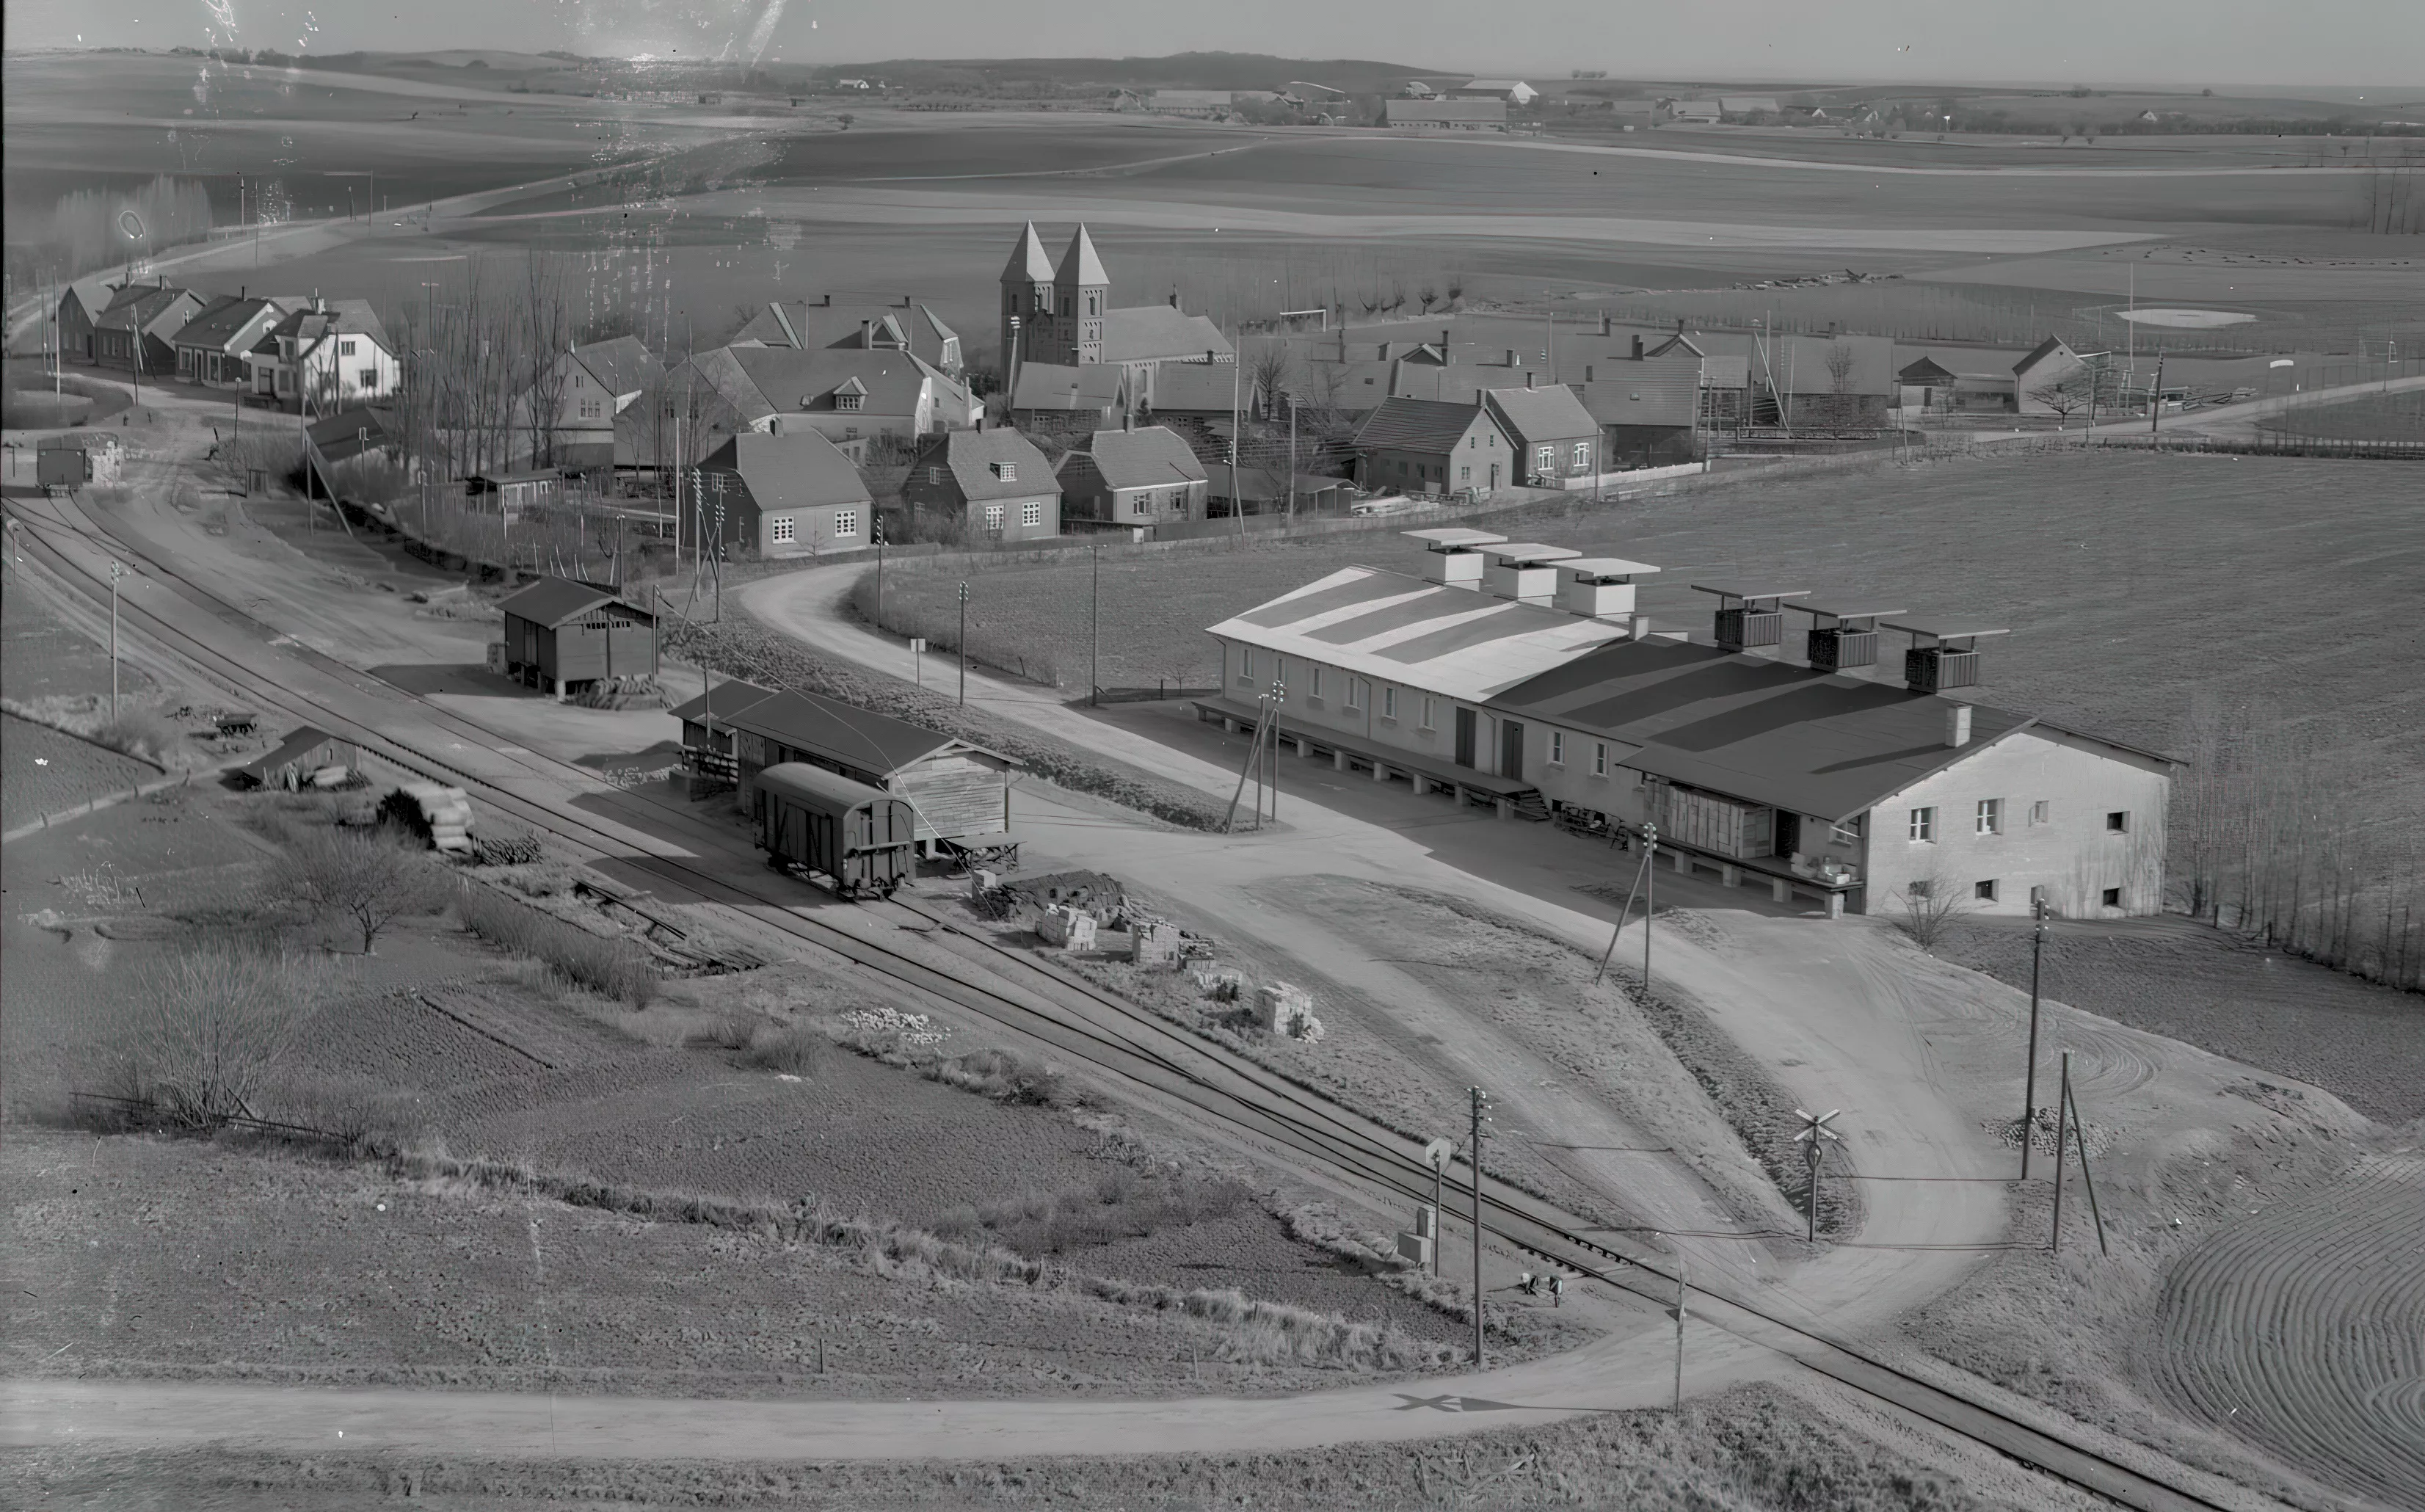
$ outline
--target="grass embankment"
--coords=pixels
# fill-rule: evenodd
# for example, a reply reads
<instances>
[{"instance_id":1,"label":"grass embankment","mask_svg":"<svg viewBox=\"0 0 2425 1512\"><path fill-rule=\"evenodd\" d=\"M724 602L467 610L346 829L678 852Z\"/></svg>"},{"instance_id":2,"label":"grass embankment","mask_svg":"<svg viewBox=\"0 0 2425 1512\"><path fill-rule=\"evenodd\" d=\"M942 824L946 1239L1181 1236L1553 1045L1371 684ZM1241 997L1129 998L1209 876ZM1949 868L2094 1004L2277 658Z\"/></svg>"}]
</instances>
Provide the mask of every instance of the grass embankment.
<instances>
[{"instance_id":1,"label":"grass embankment","mask_svg":"<svg viewBox=\"0 0 2425 1512\"><path fill-rule=\"evenodd\" d=\"M646 1007L656 992L660 978L648 952L629 941L598 936L508 897L478 882L466 878L459 886L452 906L466 928L504 950L541 961L568 981L638 1008Z\"/></svg>"},{"instance_id":2,"label":"grass embankment","mask_svg":"<svg viewBox=\"0 0 2425 1512\"><path fill-rule=\"evenodd\" d=\"M1222 820L1223 806L1202 793L1039 734L1024 725L956 703L937 690L923 689L821 657L787 638L752 625L731 622L681 629L668 642L668 650L724 674L767 686L812 692L936 730L1015 758L1030 772L1069 790L1094 795L1187 828L1211 829Z\"/></svg>"}]
</instances>

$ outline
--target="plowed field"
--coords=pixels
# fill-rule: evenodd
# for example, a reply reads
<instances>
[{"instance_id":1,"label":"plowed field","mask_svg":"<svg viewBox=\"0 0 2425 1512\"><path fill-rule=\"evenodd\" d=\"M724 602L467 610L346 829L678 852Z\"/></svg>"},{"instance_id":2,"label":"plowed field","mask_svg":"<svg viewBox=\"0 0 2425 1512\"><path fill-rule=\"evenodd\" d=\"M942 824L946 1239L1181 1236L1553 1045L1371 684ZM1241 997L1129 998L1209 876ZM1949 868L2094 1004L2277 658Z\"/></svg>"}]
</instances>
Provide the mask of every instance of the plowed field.
<instances>
[{"instance_id":1,"label":"plowed field","mask_svg":"<svg viewBox=\"0 0 2425 1512\"><path fill-rule=\"evenodd\" d=\"M2309 1195L2258 1211L2219 1231L2175 1266L2165 1289L2158 1327L2162 1352L2155 1371L2167 1391L2206 1420L2288 1459L2326 1483L2401 1507L2425 1506L2425 1157L2390 1158Z\"/></svg>"}]
</instances>

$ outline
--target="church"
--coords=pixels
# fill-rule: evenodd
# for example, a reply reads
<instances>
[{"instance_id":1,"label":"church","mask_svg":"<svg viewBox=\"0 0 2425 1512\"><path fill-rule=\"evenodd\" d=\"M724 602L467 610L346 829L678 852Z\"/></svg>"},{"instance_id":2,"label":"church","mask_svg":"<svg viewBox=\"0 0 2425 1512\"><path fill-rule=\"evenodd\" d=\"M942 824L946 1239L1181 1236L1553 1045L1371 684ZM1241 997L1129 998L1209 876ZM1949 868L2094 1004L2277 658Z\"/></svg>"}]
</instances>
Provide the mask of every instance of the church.
<instances>
[{"instance_id":1,"label":"church","mask_svg":"<svg viewBox=\"0 0 2425 1512\"><path fill-rule=\"evenodd\" d=\"M1115 365L1124 368L1130 393L1149 403L1154 371L1164 362L1232 362L1236 351L1212 320L1181 311L1175 293L1168 303L1112 309L1111 279L1084 224L1079 226L1057 267L1050 261L1035 223L1028 222L1003 273L1000 328L1002 371L1006 384L1016 385L1019 370L1033 364L1070 367Z\"/></svg>"}]
</instances>

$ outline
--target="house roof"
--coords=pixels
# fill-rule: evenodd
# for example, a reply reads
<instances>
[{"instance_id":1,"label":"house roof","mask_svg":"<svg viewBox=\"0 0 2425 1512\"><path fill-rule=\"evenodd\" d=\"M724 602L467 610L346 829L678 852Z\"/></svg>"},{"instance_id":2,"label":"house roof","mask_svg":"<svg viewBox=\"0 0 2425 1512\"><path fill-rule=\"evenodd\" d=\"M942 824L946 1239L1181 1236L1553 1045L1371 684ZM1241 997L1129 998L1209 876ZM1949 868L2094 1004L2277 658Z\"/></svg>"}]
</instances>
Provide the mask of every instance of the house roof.
<instances>
[{"instance_id":1,"label":"house roof","mask_svg":"<svg viewBox=\"0 0 2425 1512\"><path fill-rule=\"evenodd\" d=\"M1954 377L1953 371L1945 367L1932 357L1923 356L1904 366L1897 375L1900 382L1914 384L1938 383L1950 380Z\"/></svg>"},{"instance_id":2,"label":"house roof","mask_svg":"<svg viewBox=\"0 0 2425 1512\"><path fill-rule=\"evenodd\" d=\"M72 281L61 296L62 304L70 297L75 298L88 320L106 309L116 291L106 279L97 277Z\"/></svg>"},{"instance_id":3,"label":"house roof","mask_svg":"<svg viewBox=\"0 0 2425 1512\"><path fill-rule=\"evenodd\" d=\"M1508 434L1528 443L1598 435L1598 424L1570 388L1561 383L1531 388L1499 388L1486 391L1486 401Z\"/></svg>"},{"instance_id":4,"label":"house roof","mask_svg":"<svg viewBox=\"0 0 2425 1512\"><path fill-rule=\"evenodd\" d=\"M153 330L154 324L189 299L199 303L201 298L178 286L133 285L115 289L108 304L93 321L97 329L123 330L140 329L153 335L174 334Z\"/></svg>"},{"instance_id":5,"label":"house roof","mask_svg":"<svg viewBox=\"0 0 2425 1512\"><path fill-rule=\"evenodd\" d=\"M1353 444L1359 449L1386 448L1436 453L1450 452L1484 414L1480 405L1392 396L1377 406L1357 432Z\"/></svg>"},{"instance_id":6,"label":"house roof","mask_svg":"<svg viewBox=\"0 0 2425 1512\"><path fill-rule=\"evenodd\" d=\"M784 690L725 716L732 727L844 765L887 778L926 758L954 749L980 752L1014 766L1021 764L1011 758L956 737L846 703L807 693Z\"/></svg>"},{"instance_id":7,"label":"house roof","mask_svg":"<svg viewBox=\"0 0 2425 1512\"><path fill-rule=\"evenodd\" d=\"M1001 276L1001 281L1008 283L1036 283L1052 281L1053 277L1052 265L1043 247L1035 224L1032 220L1025 223L1022 233Z\"/></svg>"},{"instance_id":8,"label":"house roof","mask_svg":"<svg viewBox=\"0 0 2425 1512\"><path fill-rule=\"evenodd\" d=\"M778 512L803 507L868 505L873 496L852 461L824 435L804 428L780 434L743 433L731 437L709 456L703 466L739 475L761 512Z\"/></svg>"},{"instance_id":9,"label":"house roof","mask_svg":"<svg viewBox=\"0 0 2425 1512\"><path fill-rule=\"evenodd\" d=\"M684 722L699 722L709 717L729 720L730 716L774 696L774 690L736 679L715 684L706 692L681 704L669 711L674 717Z\"/></svg>"},{"instance_id":10,"label":"house roof","mask_svg":"<svg viewBox=\"0 0 2425 1512\"><path fill-rule=\"evenodd\" d=\"M731 345L805 348L827 347L840 348L891 347L911 351L931 364L942 363L944 343L957 338L957 333L923 304L906 306L783 302L765 305L731 339Z\"/></svg>"},{"instance_id":11,"label":"house roof","mask_svg":"<svg viewBox=\"0 0 2425 1512\"><path fill-rule=\"evenodd\" d=\"M1224 499L1241 497L1254 501L1285 499L1292 491L1288 469L1242 466L1236 470L1245 491L1242 495L1232 489L1229 463L1215 461L1205 466L1211 497ZM1296 474L1295 491L1299 497L1309 498L1349 486L1348 480L1334 476Z\"/></svg>"},{"instance_id":12,"label":"house roof","mask_svg":"<svg viewBox=\"0 0 2425 1512\"><path fill-rule=\"evenodd\" d=\"M1097 252L1086 227L1082 223L1077 229L1054 276L1055 281L1082 286L1108 286L1110 279Z\"/></svg>"},{"instance_id":13,"label":"house roof","mask_svg":"<svg viewBox=\"0 0 2425 1512\"><path fill-rule=\"evenodd\" d=\"M1614 373L1577 386L1578 397L1594 420L1603 426L1630 425L1688 426L1694 423L1699 364L1688 356L1680 354L1674 360L1646 359L1641 362L1626 362L1594 365L1596 374Z\"/></svg>"},{"instance_id":14,"label":"house roof","mask_svg":"<svg viewBox=\"0 0 2425 1512\"><path fill-rule=\"evenodd\" d=\"M1368 567L1350 567L1211 627L1211 634L1447 696L1477 702L1548 671L1623 634L1614 624Z\"/></svg>"},{"instance_id":15,"label":"house roof","mask_svg":"<svg viewBox=\"0 0 2425 1512\"><path fill-rule=\"evenodd\" d=\"M2035 721L2025 716L1974 704L1971 742L1958 748L1944 744L1949 699L1701 645L1652 638L1612 643L1499 694L1492 706L1638 747L1622 764L1681 783L1835 821L1847 818Z\"/></svg>"},{"instance_id":16,"label":"house roof","mask_svg":"<svg viewBox=\"0 0 2425 1512\"><path fill-rule=\"evenodd\" d=\"M1234 404L1251 408L1259 397L1259 385L1253 374L1242 371L1243 364L1232 362L1212 363L1194 362L1160 363L1152 377L1152 407L1155 410L1229 414Z\"/></svg>"},{"instance_id":17,"label":"house roof","mask_svg":"<svg viewBox=\"0 0 2425 1512\"><path fill-rule=\"evenodd\" d=\"M1116 490L1168 486L1207 480L1208 475L1185 442L1167 426L1155 426L1125 429L1095 430L1084 449L1108 486Z\"/></svg>"},{"instance_id":18,"label":"house roof","mask_svg":"<svg viewBox=\"0 0 2425 1512\"><path fill-rule=\"evenodd\" d=\"M230 351L254 321L265 314L276 312L280 308L268 299L223 295L208 302L177 330L174 345Z\"/></svg>"},{"instance_id":19,"label":"house roof","mask_svg":"<svg viewBox=\"0 0 2425 1512\"><path fill-rule=\"evenodd\" d=\"M550 628L557 627L604 603L621 602L615 589L577 580L552 576L541 578L503 600L497 606L504 612ZM645 617L645 610L627 604Z\"/></svg>"},{"instance_id":20,"label":"house roof","mask_svg":"<svg viewBox=\"0 0 2425 1512\"><path fill-rule=\"evenodd\" d=\"M2015 378L2025 376L2051 357L2058 355L2077 361L2076 355L2059 336L2048 336L2013 365Z\"/></svg>"},{"instance_id":21,"label":"house roof","mask_svg":"<svg viewBox=\"0 0 2425 1512\"><path fill-rule=\"evenodd\" d=\"M365 335L386 347L386 334L383 324L367 299L351 298L322 301L319 306L293 310L269 329L253 349L257 353L275 354L280 338L292 338L298 358L309 353L332 335Z\"/></svg>"},{"instance_id":22,"label":"house roof","mask_svg":"<svg viewBox=\"0 0 2425 1512\"><path fill-rule=\"evenodd\" d=\"M1075 412L1102 410L1119 408L1124 400L1126 372L1116 366L1103 363L1074 365L1023 362L1020 365L1011 402L1012 410Z\"/></svg>"},{"instance_id":23,"label":"house roof","mask_svg":"<svg viewBox=\"0 0 2425 1512\"><path fill-rule=\"evenodd\" d=\"M931 440L912 466L948 465L965 498L974 501L1029 496L1056 491L1051 461L1028 439L1013 428L999 427L986 430L960 429ZM1012 478L1004 479L997 471L1005 464L1012 469Z\"/></svg>"},{"instance_id":24,"label":"house roof","mask_svg":"<svg viewBox=\"0 0 2425 1512\"><path fill-rule=\"evenodd\" d=\"M627 335L574 347L571 355L582 363L608 393L619 398L644 391L664 370L652 352L637 337Z\"/></svg>"},{"instance_id":25,"label":"house roof","mask_svg":"<svg viewBox=\"0 0 2425 1512\"><path fill-rule=\"evenodd\" d=\"M1216 324L1201 314L1190 314L1165 303L1107 310L1102 327L1102 361L1107 363L1150 361L1202 361L1208 352L1223 357L1234 356L1234 348Z\"/></svg>"},{"instance_id":26,"label":"house roof","mask_svg":"<svg viewBox=\"0 0 2425 1512\"><path fill-rule=\"evenodd\" d=\"M365 407L353 409L317 420L306 426L306 434L313 449L326 463L345 460L394 443L388 426L388 416L380 410Z\"/></svg>"},{"instance_id":27,"label":"house roof","mask_svg":"<svg viewBox=\"0 0 2425 1512\"><path fill-rule=\"evenodd\" d=\"M715 348L694 360L701 376L752 425L770 415L832 409L832 395L856 378L863 388L863 412L883 415L913 415L929 379L949 381L911 353L895 349L820 348L808 350L753 346Z\"/></svg>"}]
</instances>

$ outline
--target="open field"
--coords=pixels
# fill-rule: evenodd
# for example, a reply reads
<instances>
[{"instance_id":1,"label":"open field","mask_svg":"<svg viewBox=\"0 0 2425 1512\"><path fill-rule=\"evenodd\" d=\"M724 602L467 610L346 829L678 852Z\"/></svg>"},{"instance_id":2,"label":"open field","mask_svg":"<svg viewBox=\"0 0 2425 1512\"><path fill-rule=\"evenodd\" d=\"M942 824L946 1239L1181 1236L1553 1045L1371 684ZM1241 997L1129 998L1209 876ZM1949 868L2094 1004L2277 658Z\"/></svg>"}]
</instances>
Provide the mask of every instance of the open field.
<instances>
[{"instance_id":1,"label":"open field","mask_svg":"<svg viewBox=\"0 0 2425 1512\"><path fill-rule=\"evenodd\" d=\"M0 714L0 814L9 828L108 795L120 794L162 775L153 764L11 715Z\"/></svg>"},{"instance_id":2,"label":"open field","mask_svg":"<svg viewBox=\"0 0 2425 1512\"><path fill-rule=\"evenodd\" d=\"M2425 996L2382 988L2185 920L2169 919L2058 925L2049 931L2042 967L2042 990L2050 998L2325 1088L2366 1115L2396 1124L2425 1118ZM2025 922L1973 919L1960 923L1937 948L1938 954L2027 989L2032 947Z\"/></svg>"},{"instance_id":3,"label":"open field","mask_svg":"<svg viewBox=\"0 0 2425 1512\"><path fill-rule=\"evenodd\" d=\"M2406 622L2374 611L2425 573L2425 523L2410 506L2415 477L2400 464L2096 454L1947 461L1612 504L1550 504L1469 523L1660 565L1641 602L1660 625L1706 631L1709 601L1690 582L1745 572L1890 598L1913 611L1954 611L2012 628L1986 651L1981 699L2164 749L2197 700L2211 699L2240 718L2311 727L2376 758L2383 816L2425 814L2425 756L2411 738L2425 704L2425 676L2404 651ZM1255 543L1234 555L1108 556L1103 567L1103 684L1205 686L1216 651L1201 628L1353 562L1416 572L1423 552L1389 531L1284 544ZM961 578L970 579L972 634L1028 646L1059 668L1087 665L1088 566L1080 561L897 567L887 572L887 617L938 624Z\"/></svg>"},{"instance_id":4,"label":"open field","mask_svg":"<svg viewBox=\"0 0 2425 1512\"><path fill-rule=\"evenodd\" d=\"M2259 422L2260 429L2287 435L2355 440L2425 441L2425 394L2387 395L2289 412Z\"/></svg>"}]
</instances>

